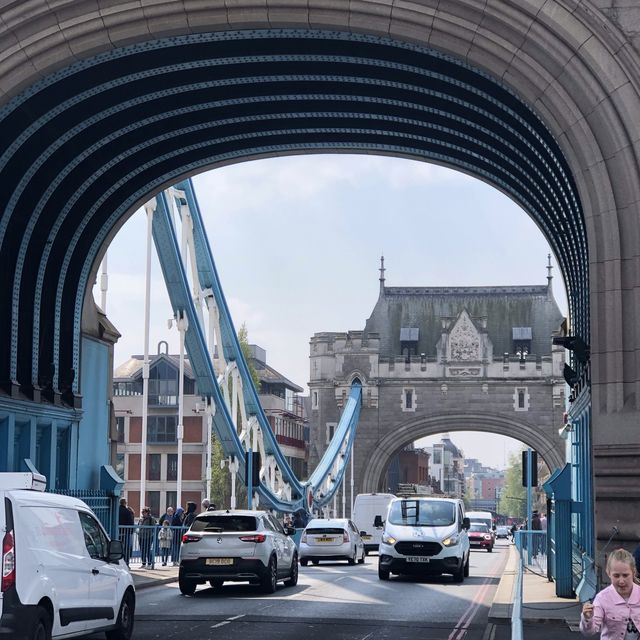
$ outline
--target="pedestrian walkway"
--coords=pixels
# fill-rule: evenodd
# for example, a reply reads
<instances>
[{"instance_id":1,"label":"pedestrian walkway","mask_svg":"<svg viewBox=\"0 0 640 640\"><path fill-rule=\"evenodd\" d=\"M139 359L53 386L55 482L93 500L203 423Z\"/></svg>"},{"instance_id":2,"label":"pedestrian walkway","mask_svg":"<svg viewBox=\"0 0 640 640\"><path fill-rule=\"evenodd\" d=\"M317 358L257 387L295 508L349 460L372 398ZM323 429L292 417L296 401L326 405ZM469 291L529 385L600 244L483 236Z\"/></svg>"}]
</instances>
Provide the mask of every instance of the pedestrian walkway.
<instances>
[{"instance_id":1,"label":"pedestrian walkway","mask_svg":"<svg viewBox=\"0 0 640 640\"><path fill-rule=\"evenodd\" d=\"M523 577L523 597L522 612L523 624L552 623L565 625L568 632L576 628L579 622L582 605L574 598L561 598L555 595L555 583L549 581L545 575L526 571ZM509 545L509 557L499 584L489 615L489 620L494 622L510 623L513 607L519 556L514 545Z\"/></svg>"},{"instance_id":2,"label":"pedestrian walkway","mask_svg":"<svg viewBox=\"0 0 640 640\"><path fill-rule=\"evenodd\" d=\"M137 590L177 581L178 577L178 567L169 565L163 566L158 562L153 569L144 569L139 565L131 565L130 572L134 581L135 588Z\"/></svg>"}]
</instances>

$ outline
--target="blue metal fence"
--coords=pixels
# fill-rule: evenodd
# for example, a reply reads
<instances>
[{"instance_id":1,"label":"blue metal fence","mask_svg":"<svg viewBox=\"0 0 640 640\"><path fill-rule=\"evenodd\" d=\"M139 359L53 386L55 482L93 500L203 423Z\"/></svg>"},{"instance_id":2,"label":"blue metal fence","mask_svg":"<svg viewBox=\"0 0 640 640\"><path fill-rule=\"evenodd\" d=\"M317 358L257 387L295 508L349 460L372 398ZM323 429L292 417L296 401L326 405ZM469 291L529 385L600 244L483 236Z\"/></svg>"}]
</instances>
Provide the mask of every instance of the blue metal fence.
<instances>
[{"instance_id":1,"label":"blue metal fence","mask_svg":"<svg viewBox=\"0 0 640 640\"><path fill-rule=\"evenodd\" d=\"M165 566L172 565L177 566L179 559L180 546L183 535L189 528L179 527L162 527L158 525L124 525L118 527L118 537L123 545L124 559L131 568L153 568L157 565ZM159 534L164 529L168 530L169 534L168 540Z\"/></svg>"}]
</instances>

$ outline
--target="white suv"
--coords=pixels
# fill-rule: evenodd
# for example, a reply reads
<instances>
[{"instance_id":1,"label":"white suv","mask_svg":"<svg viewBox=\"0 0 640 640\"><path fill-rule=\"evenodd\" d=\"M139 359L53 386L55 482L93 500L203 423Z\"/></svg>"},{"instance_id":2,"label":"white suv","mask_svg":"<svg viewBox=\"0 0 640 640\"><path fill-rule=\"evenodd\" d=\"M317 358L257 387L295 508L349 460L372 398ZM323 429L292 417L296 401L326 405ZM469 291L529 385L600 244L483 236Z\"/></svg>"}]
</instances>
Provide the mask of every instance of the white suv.
<instances>
[{"instance_id":1,"label":"white suv","mask_svg":"<svg viewBox=\"0 0 640 640\"><path fill-rule=\"evenodd\" d=\"M410 574L439 575L445 573L452 574L455 582L462 582L469 574L469 547L468 531L470 524L469 520L464 514L463 500L440 498L423 497L408 499L395 499L390 503L379 550L378 576L382 580L388 580L391 573L398 574Z\"/></svg>"},{"instance_id":2,"label":"white suv","mask_svg":"<svg viewBox=\"0 0 640 640\"><path fill-rule=\"evenodd\" d=\"M122 546L120 540L110 540L90 508L79 499L44 492L47 480L41 475L29 473L0 473L0 535L2 542L0 605L0 638L19 640L69 638L105 631L108 640L129 640L133 632L135 601L133 580L123 559Z\"/></svg>"},{"instance_id":3,"label":"white suv","mask_svg":"<svg viewBox=\"0 0 640 640\"><path fill-rule=\"evenodd\" d=\"M291 537L296 531L290 527L284 528L276 518L267 512L242 510L226 511L205 511L198 515L187 532L183 535L180 553L179 586L182 595L193 595L198 584L208 583L215 588L221 587L225 581L248 581L254 584L260 584L264 592L273 593L276 589L277 580L284 580L286 586L296 586L298 579L298 556L296 546Z\"/></svg>"}]
</instances>

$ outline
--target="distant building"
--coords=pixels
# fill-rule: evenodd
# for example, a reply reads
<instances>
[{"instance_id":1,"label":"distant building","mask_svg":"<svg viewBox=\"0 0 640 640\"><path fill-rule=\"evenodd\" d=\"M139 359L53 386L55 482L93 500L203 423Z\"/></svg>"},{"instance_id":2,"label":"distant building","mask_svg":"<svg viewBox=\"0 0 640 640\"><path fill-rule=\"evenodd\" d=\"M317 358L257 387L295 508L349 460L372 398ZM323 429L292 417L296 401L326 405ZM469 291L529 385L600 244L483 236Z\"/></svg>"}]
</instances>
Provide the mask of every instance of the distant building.
<instances>
[{"instance_id":1,"label":"distant building","mask_svg":"<svg viewBox=\"0 0 640 640\"><path fill-rule=\"evenodd\" d=\"M177 441L179 374L179 356L167 354L167 342L160 342L157 355L150 356L147 430L146 489L147 503L156 517L162 514L168 506L176 507L178 462ZM135 355L115 369L113 383L113 401L117 434L117 441L111 457L114 468L125 481L124 495L137 515L140 511L140 491L143 391L143 356ZM259 398L272 428L287 460L299 477L306 476L307 445L303 404L298 394L302 389L266 364L266 351L255 345L251 345L251 361L260 379L261 387ZM185 506L187 501L193 501L199 506L206 495L206 460L208 440L208 422L188 358L184 360L184 419L181 506Z\"/></svg>"}]
</instances>

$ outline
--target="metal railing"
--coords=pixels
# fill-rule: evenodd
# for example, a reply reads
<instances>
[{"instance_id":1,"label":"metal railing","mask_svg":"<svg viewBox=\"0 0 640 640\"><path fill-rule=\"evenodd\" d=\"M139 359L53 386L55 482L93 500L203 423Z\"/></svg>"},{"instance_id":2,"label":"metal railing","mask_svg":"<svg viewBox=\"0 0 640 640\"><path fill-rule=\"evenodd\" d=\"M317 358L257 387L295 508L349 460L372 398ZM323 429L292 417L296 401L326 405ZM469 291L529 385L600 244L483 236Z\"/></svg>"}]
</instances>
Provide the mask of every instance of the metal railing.
<instances>
[{"instance_id":1,"label":"metal railing","mask_svg":"<svg viewBox=\"0 0 640 640\"><path fill-rule=\"evenodd\" d=\"M522 625L523 592L524 575L525 571L547 577L548 544L547 531L533 530L518 530L515 535L515 542L518 553L518 562L513 606L511 620L512 640L522 640L523 636Z\"/></svg>"},{"instance_id":2,"label":"metal railing","mask_svg":"<svg viewBox=\"0 0 640 640\"><path fill-rule=\"evenodd\" d=\"M182 537L188 528L178 526L165 528L159 525L120 525L118 532L118 536L123 546L124 559L131 568L153 568L157 565L165 566L172 565L177 566L179 562L179 556ZM168 529L169 537L165 540L165 533L161 534L162 529Z\"/></svg>"}]
</instances>

